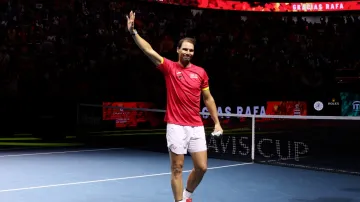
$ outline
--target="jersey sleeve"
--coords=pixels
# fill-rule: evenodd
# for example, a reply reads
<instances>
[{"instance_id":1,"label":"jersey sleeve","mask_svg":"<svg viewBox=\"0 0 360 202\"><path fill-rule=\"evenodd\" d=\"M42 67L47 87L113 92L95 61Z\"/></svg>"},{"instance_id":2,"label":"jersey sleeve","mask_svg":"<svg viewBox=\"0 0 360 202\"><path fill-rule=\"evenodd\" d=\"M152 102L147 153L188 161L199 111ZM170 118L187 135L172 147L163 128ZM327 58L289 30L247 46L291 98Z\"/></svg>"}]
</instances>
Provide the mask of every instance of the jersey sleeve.
<instances>
[{"instance_id":1,"label":"jersey sleeve","mask_svg":"<svg viewBox=\"0 0 360 202\"><path fill-rule=\"evenodd\" d=\"M206 72L207 71L203 71L203 73L201 85L201 89L202 91L210 89L209 88L209 81L208 83L209 79L208 76Z\"/></svg>"},{"instance_id":2,"label":"jersey sleeve","mask_svg":"<svg viewBox=\"0 0 360 202\"><path fill-rule=\"evenodd\" d=\"M171 66L172 68L171 61L164 57L162 57L162 61L161 62L157 67L162 73L166 75L166 73L167 75L169 71L170 73Z\"/></svg>"}]
</instances>

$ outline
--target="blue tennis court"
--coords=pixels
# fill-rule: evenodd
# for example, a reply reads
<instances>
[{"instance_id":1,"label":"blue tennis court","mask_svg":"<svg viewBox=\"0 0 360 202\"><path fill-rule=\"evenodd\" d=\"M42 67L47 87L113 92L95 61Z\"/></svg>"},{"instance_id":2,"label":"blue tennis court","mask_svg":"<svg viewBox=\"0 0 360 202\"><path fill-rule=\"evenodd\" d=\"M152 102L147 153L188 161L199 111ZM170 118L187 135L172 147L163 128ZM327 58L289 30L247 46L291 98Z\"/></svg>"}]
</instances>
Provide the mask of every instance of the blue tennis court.
<instances>
[{"instance_id":1,"label":"blue tennis court","mask_svg":"<svg viewBox=\"0 0 360 202\"><path fill-rule=\"evenodd\" d=\"M170 183L169 159L168 154L119 148L77 148L73 149L37 150L1 152L0 159L1 168L0 201L13 202L43 202L51 200L53 202L93 202L97 201L118 202L146 202L150 201L165 202L173 201ZM244 163L215 159L209 159L207 175L193 196L193 201L221 202L242 201L262 202L266 201L343 202L360 202L360 177L348 175L275 166ZM183 179L186 180L192 166L190 157L186 157Z\"/></svg>"}]
</instances>

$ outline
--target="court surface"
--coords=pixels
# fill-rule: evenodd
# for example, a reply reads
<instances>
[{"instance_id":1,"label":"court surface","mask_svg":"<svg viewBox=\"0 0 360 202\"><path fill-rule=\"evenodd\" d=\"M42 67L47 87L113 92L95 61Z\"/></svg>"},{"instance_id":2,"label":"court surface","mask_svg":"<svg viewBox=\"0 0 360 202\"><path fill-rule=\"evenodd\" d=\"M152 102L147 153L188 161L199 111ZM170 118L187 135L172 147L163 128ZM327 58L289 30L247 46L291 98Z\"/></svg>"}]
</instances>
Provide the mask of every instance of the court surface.
<instances>
[{"instance_id":1,"label":"court surface","mask_svg":"<svg viewBox=\"0 0 360 202\"><path fill-rule=\"evenodd\" d=\"M22 151L0 151L0 202L7 202L132 202L173 202L170 184L169 156L166 154L118 148L95 149L73 148L71 149L34 150ZM268 201L285 202L360 202L360 177L355 176L274 166L242 163L215 159L209 159L208 165L209 169L202 183L197 190L193 197L193 202L264 202ZM190 157L186 157L183 179L186 180L192 167Z\"/></svg>"}]
</instances>

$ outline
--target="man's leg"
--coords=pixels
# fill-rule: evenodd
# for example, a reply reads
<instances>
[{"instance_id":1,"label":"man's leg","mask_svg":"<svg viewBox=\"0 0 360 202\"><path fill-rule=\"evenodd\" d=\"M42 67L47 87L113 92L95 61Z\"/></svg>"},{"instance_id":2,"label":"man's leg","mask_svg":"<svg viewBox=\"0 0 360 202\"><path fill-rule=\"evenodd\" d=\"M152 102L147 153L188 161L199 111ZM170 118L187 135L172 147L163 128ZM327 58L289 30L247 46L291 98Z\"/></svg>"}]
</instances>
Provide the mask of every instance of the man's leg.
<instances>
[{"instance_id":1,"label":"man's leg","mask_svg":"<svg viewBox=\"0 0 360 202\"><path fill-rule=\"evenodd\" d=\"M182 154L175 154L174 152L170 151L171 171L171 184L174 198L176 202L178 201L182 201L183 199L183 184L182 175L184 160L184 155Z\"/></svg>"},{"instance_id":2,"label":"man's leg","mask_svg":"<svg viewBox=\"0 0 360 202\"><path fill-rule=\"evenodd\" d=\"M167 140L167 145L169 149L171 168L171 185L175 201L183 201L183 183L182 176L184 161L184 156L187 152L187 143L189 139L186 134L183 126L172 124L167 124L167 132L166 136Z\"/></svg>"},{"instance_id":3,"label":"man's leg","mask_svg":"<svg viewBox=\"0 0 360 202\"><path fill-rule=\"evenodd\" d=\"M183 195L184 199L189 198L191 198L192 193L193 193L200 183L202 181L203 177L207 170L207 147L204 127L194 127L193 129L192 136L189 143L189 151L191 154L193 162L194 167L190 173L188 178L186 188L183 193Z\"/></svg>"},{"instance_id":4,"label":"man's leg","mask_svg":"<svg viewBox=\"0 0 360 202\"><path fill-rule=\"evenodd\" d=\"M200 152L196 152L191 154L193 162L194 167L188 177L186 188L183 193L186 198L191 198L191 194L193 193L200 183L202 181L203 177L207 170L207 151L202 151Z\"/></svg>"}]
</instances>

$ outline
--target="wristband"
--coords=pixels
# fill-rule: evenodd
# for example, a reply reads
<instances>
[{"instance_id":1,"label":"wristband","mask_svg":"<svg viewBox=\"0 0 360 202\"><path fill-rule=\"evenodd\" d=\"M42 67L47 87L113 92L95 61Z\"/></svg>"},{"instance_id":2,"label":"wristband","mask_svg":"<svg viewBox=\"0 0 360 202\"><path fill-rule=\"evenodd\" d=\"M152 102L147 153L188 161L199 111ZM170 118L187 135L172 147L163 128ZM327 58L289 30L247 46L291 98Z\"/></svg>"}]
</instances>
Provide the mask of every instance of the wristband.
<instances>
[{"instance_id":1,"label":"wristband","mask_svg":"<svg viewBox=\"0 0 360 202\"><path fill-rule=\"evenodd\" d=\"M133 36L134 36L138 34L136 30L135 30L130 34Z\"/></svg>"}]
</instances>

